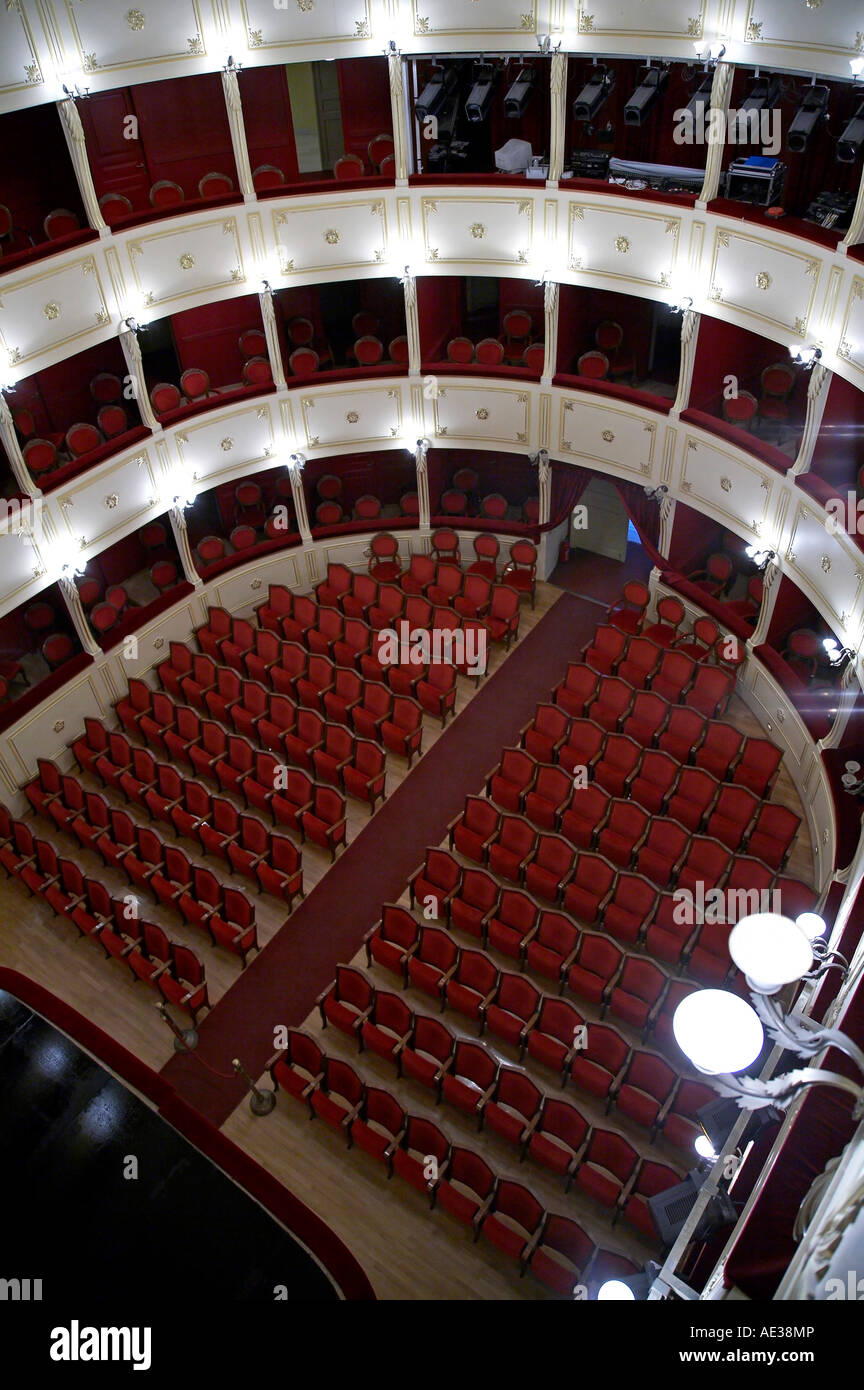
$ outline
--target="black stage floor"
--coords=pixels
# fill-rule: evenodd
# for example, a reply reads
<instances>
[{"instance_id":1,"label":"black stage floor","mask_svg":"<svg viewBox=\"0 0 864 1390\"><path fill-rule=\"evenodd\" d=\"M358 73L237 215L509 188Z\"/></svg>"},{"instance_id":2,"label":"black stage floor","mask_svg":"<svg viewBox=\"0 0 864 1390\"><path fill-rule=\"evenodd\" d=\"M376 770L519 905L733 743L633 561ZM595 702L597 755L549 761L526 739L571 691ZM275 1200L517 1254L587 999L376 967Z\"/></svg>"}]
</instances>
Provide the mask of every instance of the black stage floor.
<instances>
[{"instance_id":1,"label":"black stage floor","mask_svg":"<svg viewBox=\"0 0 864 1390\"><path fill-rule=\"evenodd\" d=\"M316 1260L252 1199L147 1106L67 1038L7 992L0 990L0 1169L4 1204L0 1220L0 1280L42 1280L42 1301L72 1305L79 1297L91 1302L143 1299L148 1307L200 1300L216 1301L336 1300L339 1292Z\"/></svg>"}]
</instances>

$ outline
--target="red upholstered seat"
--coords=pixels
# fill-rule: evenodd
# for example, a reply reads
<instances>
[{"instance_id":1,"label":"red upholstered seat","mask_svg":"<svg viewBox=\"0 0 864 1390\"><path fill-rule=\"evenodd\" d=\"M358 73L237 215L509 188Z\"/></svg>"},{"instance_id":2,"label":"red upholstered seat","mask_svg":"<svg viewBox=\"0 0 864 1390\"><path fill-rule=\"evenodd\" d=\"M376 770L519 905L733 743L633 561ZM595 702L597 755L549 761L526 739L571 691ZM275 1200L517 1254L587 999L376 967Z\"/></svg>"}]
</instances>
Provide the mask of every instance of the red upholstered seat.
<instances>
[{"instance_id":1,"label":"red upholstered seat","mask_svg":"<svg viewBox=\"0 0 864 1390\"><path fill-rule=\"evenodd\" d=\"M441 1094L445 1101L472 1116L480 1116L493 1090L498 1073L498 1065L491 1053L481 1044L459 1040L452 1054L452 1064L442 1077Z\"/></svg>"},{"instance_id":2,"label":"red upholstered seat","mask_svg":"<svg viewBox=\"0 0 864 1390\"><path fill-rule=\"evenodd\" d=\"M447 343L447 357L449 361L459 364L468 364L474 361L474 344L467 337L455 337Z\"/></svg>"},{"instance_id":3,"label":"red upholstered seat","mask_svg":"<svg viewBox=\"0 0 864 1390\"><path fill-rule=\"evenodd\" d=\"M316 1040L302 1029L290 1028L287 1035L287 1044L284 1050L274 1055L268 1066L275 1090L284 1091L295 1098L304 1102L312 1114L311 1096L324 1080L326 1064L326 1056Z\"/></svg>"},{"instance_id":4,"label":"red upholstered seat","mask_svg":"<svg viewBox=\"0 0 864 1390\"><path fill-rule=\"evenodd\" d=\"M170 180L159 180L152 185L150 192L150 201L152 206L157 209L161 209L181 203L186 199L183 189L176 183Z\"/></svg>"},{"instance_id":5,"label":"red upholstered seat","mask_svg":"<svg viewBox=\"0 0 864 1390\"><path fill-rule=\"evenodd\" d=\"M102 442L102 436L99 430L91 424L86 423L77 423L70 427L66 435L66 446L72 456L77 458L98 448Z\"/></svg>"},{"instance_id":6,"label":"red upholstered seat","mask_svg":"<svg viewBox=\"0 0 864 1390\"><path fill-rule=\"evenodd\" d=\"M234 186L233 181L227 174L216 171L210 171L199 180L198 189L200 198L225 198L233 192Z\"/></svg>"},{"instance_id":7,"label":"red upholstered seat","mask_svg":"<svg viewBox=\"0 0 864 1390\"><path fill-rule=\"evenodd\" d=\"M255 191L263 191L274 188L282 187L286 183L284 172L277 166L270 164L262 164L255 168L252 175Z\"/></svg>"},{"instance_id":8,"label":"red upholstered seat","mask_svg":"<svg viewBox=\"0 0 864 1390\"><path fill-rule=\"evenodd\" d=\"M440 1180L449 1169L450 1142L434 1124L422 1117L409 1116L400 1146L393 1153L393 1171L423 1193L434 1192ZM429 1178L429 1157L434 1158L438 1179Z\"/></svg>"},{"instance_id":9,"label":"red upholstered seat","mask_svg":"<svg viewBox=\"0 0 864 1390\"><path fill-rule=\"evenodd\" d=\"M261 387L269 385L272 381L272 369L268 357L262 354L248 358L243 365L241 374L244 384L248 386ZM300 374L296 369L290 358L289 365L296 376Z\"/></svg>"},{"instance_id":10,"label":"red upholstered seat","mask_svg":"<svg viewBox=\"0 0 864 1390\"><path fill-rule=\"evenodd\" d=\"M576 1222L565 1216L553 1213L547 1215L540 1237L530 1261L531 1272L550 1288L565 1298L572 1298L576 1286L583 1281L584 1273L590 1262L596 1248L593 1242Z\"/></svg>"},{"instance_id":11,"label":"red upholstered seat","mask_svg":"<svg viewBox=\"0 0 864 1390\"><path fill-rule=\"evenodd\" d=\"M627 1140L612 1131L598 1130L593 1131L576 1177L576 1184L584 1192L602 1205L611 1208L628 1194L640 1162L639 1154Z\"/></svg>"},{"instance_id":12,"label":"red upholstered seat","mask_svg":"<svg viewBox=\"0 0 864 1390\"><path fill-rule=\"evenodd\" d=\"M64 208L58 208L51 211L44 219L43 227L47 240L53 240L70 235L79 230L81 224L78 215L74 212Z\"/></svg>"},{"instance_id":13,"label":"red upholstered seat","mask_svg":"<svg viewBox=\"0 0 864 1390\"><path fill-rule=\"evenodd\" d=\"M133 204L126 196L120 193L114 192L105 194L99 199L99 208L106 223L111 226L121 219L133 213Z\"/></svg>"},{"instance_id":14,"label":"red upholstered seat","mask_svg":"<svg viewBox=\"0 0 864 1390\"><path fill-rule=\"evenodd\" d=\"M364 177L365 172L364 162L356 153L347 153L336 160L333 170L334 178L338 181L351 180Z\"/></svg>"},{"instance_id":15,"label":"red upholstered seat","mask_svg":"<svg viewBox=\"0 0 864 1390\"><path fill-rule=\"evenodd\" d=\"M581 354L577 362L577 374L594 379L601 379L607 377L609 373L609 360L604 353L594 350Z\"/></svg>"},{"instance_id":16,"label":"red upholstered seat","mask_svg":"<svg viewBox=\"0 0 864 1390\"><path fill-rule=\"evenodd\" d=\"M184 395L191 401L207 397L210 392L210 379L208 373L200 368L187 368L182 374L180 380L180 388Z\"/></svg>"},{"instance_id":17,"label":"red upholstered seat","mask_svg":"<svg viewBox=\"0 0 864 1390\"><path fill-rule=\"evenodd\" d=\"M330 1024L359 1041L362 1025L371 1014L375 998L375 988L360 971L346 965L337 965L334 983L318 997L317 1003L324 1029Z\"/></svg>"},{"instance_id":18,"label":"red upholstered seat","mask_svg":"<svg viewBox=\"0 0 864 1390\"><path fill-rule=\"evenodd\" d=\"M150 400L157 415L166 413L178 409L182 402L182 398L179 388L172 383L159 382L150 390Z\"/></svg>"}]
</instances>

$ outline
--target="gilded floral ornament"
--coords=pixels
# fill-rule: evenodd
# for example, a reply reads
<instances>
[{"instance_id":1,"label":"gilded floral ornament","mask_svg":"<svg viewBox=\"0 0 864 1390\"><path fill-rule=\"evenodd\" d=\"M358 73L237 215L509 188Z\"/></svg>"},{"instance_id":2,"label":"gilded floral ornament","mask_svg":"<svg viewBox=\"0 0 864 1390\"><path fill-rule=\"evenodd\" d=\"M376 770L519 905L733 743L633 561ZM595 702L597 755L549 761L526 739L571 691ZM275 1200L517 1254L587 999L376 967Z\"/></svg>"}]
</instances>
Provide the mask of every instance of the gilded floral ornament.
<instances>
[{"instance_id":1,"label":"gilded floral ornament","mask_svg":"<svg viewBox=\"0 0 864 1390\"><path fill-rule=\"evenodd\" d=\"M145 27L145 14L139 9L130 9L127 13L125 17L127 25L132 31L139 32Z\"/></svg>"},{"instance_id":2,"label":"gilded floral ornament","mask_svg":"<svg viewBox=\"0 0 864 1390\"><path fill-rule=\"evenodd\" d=\"M50 321L59 318L61 312L60 305L53 301L46 304L43 311L45 318Z\"/></svg>"},{"instance_id":3,"label":"gilded floral ornament","mask_svg":"<svg viewBox=\"0 0 864 1390\"><path fill-rule=\"evenodd\" d=\"M763 291L767 291L773 282L770 273L766 271L761 271L756 274L755 281L757 287Z\"/></svg>"},{"instance_id":4,"label":"gilded floral ornament","mask_svg":"<svg viewBox=\"0 0 864 1390\"><path fill-rule=\"evenodd\" d=\"M340 233L337 229L329 228L323 232L323 238L326 243L330 245L336 245L340 240Z\"/></svg>"},{"instance_id":5,"label":"gilded floral ornament","mask_svg":"<svg viewBox=\"0 0 864 1390\"><path fill-rule=\"evenodd\" d=\"M721 489L725 492L731 492L733 486L732 481L729 477L723 476L720 480Z\"/></svg>"},{"instance_id":6,"label":"gilded floral ornament","mask_svg":"<svg viewBox=\"0 0 864 1390\"><path fill-rule=\"evenodd\" d=\"M486 226L480 222L474 222L470 228L471 236L476 239L483 239L486 234Z\"/></svg>"},{"instance_id":7,"label":"gilded floral ornament","mask_svg":"<svg viewBox=\"0 0 864 1390\"><path fill-rule=\"evenodd\" d=\"M249 28L248 31L248 45L250 49L262 47L264 42L262 30Z\"/></svg>"},{"instance_id":8,"label":"gilded floral ornament","mask_svg":"<svg viewBox=\"0 0 864 1390\"><path fill-rule=\"evenodd\" d=\"M616 251L621 254L625 254L629 253L630 247L630 240L625 236L617 236L614 243Z\"/></svg>"},{"instance_id":9,"label":"gilded floral ornament","mask_svg":"<svg viewBox=\"0 0 864 1390\"><path fill-rule=\"evenodd\" d=\"M614 441L614 434L610 429L605 429L602 433L602 438L605 442L609 443Z\"/></svg>"},{"instance_id":10,"label":"gilded floral ornament","mask_svg":"<svg viewBox=\"0 0 864 1390\"><path fill-rule=\"evenodd\" d=\"M204 44L199 34L187 40L187 52L191 55L201 55L204 51Z\"/></svg>"},{"instance_id":11,"label":"gilded floral ornament","mask_svg":"<svg viewBox=\"0 0 864 1390\"><path fill-rule=\"evenodd\" d=\"M489 409L482 407L476 410L475 414L476 420L484 421L489 418Z\"/></svg>"},{"instance_id":12,"label":"gilded floral ornament","mask_svg":"<svg viewBox=\"0 0 864 1390\"><path fill-rule=\"evenodd\" d=\"M190 252L185 252L179 258L179 265L182 270L186 271L194 267L195 263L195 256Z\"/></svg>"},{"instance_id":13,"label":"gilded floral ornament","mask_svg":"<svg viewBox=\"0 0 864 1390\"><path fill-rule=\"evenodd\" d=\"M235 441L232 437L225 437L220 442L220 446L223 451L228 452L233 449Z\"/></svg>"},{"instance_id":14,"label":"gilded floral ornament","mask_svg":"<svg viewBox=\"0 0 864 1390\"><path fill-rule=\"evenodd\" d=\"M119 497L117 493L110 493L104 500L104 504L107 509L112 510L116 508L119 502Z\"/></svg>"},{"instance_id":15,"label":"gilded floral ornament","mask_svg":"<svg viewBox=\"0 0 864 1390\"><path fill-rule=\"evenodd\" d=\"M745 35L745 41L750 42L760 40L762 35L763 22L757 22L751 18L748 23L747 29Z\"/></svg>"},{"instance_id":16,"label":"gilded floral ornament","mask_svg":"<svg viewBox=\"0 0 864 1390\"><path fill-rule=\"evenodd\" d=\"M831 568L831 559L826 555L822 555L820 559L820 565L822 569L826 574L830 572Z\"/></svg>"},{"instance_id":17,"label":"gilded floral ornament","mask_svg":"<svg viewBox=\"0 0 864 1390\"><path fill-rule=\"evenodd\" d=\"M352 410L346 414L346 421L350 424L355 424L359 422L359 412Z\"/></svg>"}]
</instances>

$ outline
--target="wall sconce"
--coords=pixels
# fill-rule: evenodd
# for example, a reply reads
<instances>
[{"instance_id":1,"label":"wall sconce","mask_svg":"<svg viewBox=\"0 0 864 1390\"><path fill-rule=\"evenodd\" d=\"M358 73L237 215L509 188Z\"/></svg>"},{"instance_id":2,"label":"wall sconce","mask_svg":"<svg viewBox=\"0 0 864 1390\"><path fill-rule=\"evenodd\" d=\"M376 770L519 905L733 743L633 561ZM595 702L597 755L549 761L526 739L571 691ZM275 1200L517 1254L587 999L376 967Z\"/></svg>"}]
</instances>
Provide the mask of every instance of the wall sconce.
<instances>
[{"instance_id":1,"label":"wall sconce","mask_svg":"<svg viewBox=\"0 0 864 1390\"><path fill-rule=\"evenodd\" d=\"M550 54L559 52L561 47L561 38L553 46L550 34L541 34L537 36L538 50L542 56L549 56Z\"/></svg>"},{"instance_id":2,"label":"wall sconce","mask_svg":"<svg viewBox=\"0 0 864 1390\"><path fill-rule=\"evenodd\" d=\"M66 83L62 83L62 91L66 97L76 102L89 96L89 87L82 88L75 84L71 89Z\"/></svg>"},{"instance_id":3,"label":"wall sconce","mask_svg":"<svg viewBox=\"0 0 864 1390\"><path fill-rule=\"evenodd\" d=\"M136 335L140 333L142 326L135 317L131 316L124 319L124 324L128 331L132 332Z\"/></svg>"},{"instance_id":4,"label":"wall sconce","mask_svg":"<svg viewBox=\"0 0 864 1390\"><path fill-rule=\"evenodd\" d=\"M845 792L855 797L860 797L864 792L864 778L862 774L861 764L856 761L846 761L844 772L840 778Z\"/></svg>"},{"instance_id":5,"label":"wall sconce","mask_svg":"<svg viewBox=\"0 0 864 1390\"><path fill-rule=\"evenodd\" d=\"M697 58L705 62L706 66L718 63L726 53L726 45L721 40L716 40L710 43L704 39L694 42Z\"/></svg>"},{"instance_id":6,"label":"wall sconce","mask_svg":"<svg viewBox=\"0 0 864 1390\"><path fill-rule=\"evenodd\" d=\"M386 56L400 56L401 52L397 41L391 37L388 41L384 52Z\"/></svg>"},{"instance_id":7,"label":"wall sconce","mask_svg":"<svg viewBox=\"0 0 864 1390\"><path fill-rule=\"evenodd\" d=\"M644 487L644 493L647 498L655 500L659 503L668 493L669 489L667 485L662 484L656 487Z\"/></svg>"},{"instance_id":8,"label":"wall sconce","mask_svg":"<svg viewBox=\"0 0 864 1390\"><path fill-rule=\"evenodd\" d=\"M306 461L305 456L299 453L295 452L290 454L289 459L291 468L302 471Z\"/></svg>"},{"instance_id":9,"label":"wall sconce","mask_svg":"<svg viewBox=\"0 0 864 1390\"><path fill-rule=\"evenodd\" d=\"M688 295L682 295L678 298L667 301L670 309L673 313L678 313L682 315L692 309L694 301L692 297Z\"/></svg>"},{"instance_id":10,"label":"wall sconce","mask_svg":"<svg viewBox=\"0 0 864 1390\"><path fill-rule=\"evenodd\" d=\"M775 551L762 548L752 545L745 547L745 553L750 560L756 565L757 569L762 570L766 568L770 560L775 559Z\"/></svg>"},{"instance_id":11,"label":"wall sconce","mask_svg":"<svg viewBox=\"0 0 864 1390\"><path fill-rule=\"evenodd\" d=\"M236 62L231 54L229 54L223 71L238 73L242 71L242 63Z\"/></svg>"},{"instance_id":12,"label":"wall sconce","mask_svg":"<svg viewBox=\"0 0 864 1390\"><path fill-rule=\"evenodd\" d=\"M268 279L262 278L260 285L260 293L267 293L272 296L276 294Z\"/></svg>"},{"instance_id":13,"label":"wall sconce","mask_svg":"<svg viewBox=\"0 0 864 1390\"><path fill-rule=\"evenodd\" d=\"M815 363L821 359L822 355L822 350L814 345L803 347L799 345L792 345L789 349L793 362L807 370L811 369Z\"/></svg>"},{"instance_id":14,"label":"wall sconce","mask_svg":"<svg viewBox=\"0 0 864 1390\"><path fill-rule=\"evenodd\" d=\"M864 56L849 60L849 64L853 79L858 80L864 73Z\"/></svg>"},{"instance_id":15,"label":"wall sconce","mask_svg":"<svg viewBox=\"0 0 864 1390\"><path fill-rule=\"evenodd\" d=\"M834 637L826 637L822 644L832 667L836 668L842 665L847 661L853 660L855 656L854 650L840 645Z\"/></svg>"}]
</instances>

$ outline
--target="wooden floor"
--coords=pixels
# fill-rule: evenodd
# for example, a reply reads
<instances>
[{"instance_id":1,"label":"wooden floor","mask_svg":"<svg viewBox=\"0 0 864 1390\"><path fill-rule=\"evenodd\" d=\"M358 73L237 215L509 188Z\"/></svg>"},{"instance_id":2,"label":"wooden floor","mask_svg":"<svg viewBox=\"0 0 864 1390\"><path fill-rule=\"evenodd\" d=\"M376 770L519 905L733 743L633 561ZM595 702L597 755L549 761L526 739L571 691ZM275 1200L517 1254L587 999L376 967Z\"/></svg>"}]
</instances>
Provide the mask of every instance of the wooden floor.
<instances>
[{"instance_id":1,"label":"wooden floor","mask_svg":"<svg viewBox=\"0 0 864 1390\"><path fill-rule=\"evenodd\" d=\"M230 1117L223 1130L274 1174L331 1226L358 1258L381 1299L540 1299L553 1296L530 1275L521 1281L511 1262L481 1239L475 1247L468 1232L442 1212L429 1213L423 1197L398 1179L388 1182L382 1167L360 1151L345 1152L344 1140L320 1121L308 1122L297 1105L281 1096L275 1112L264 1120L252 1117L245 1100ZM0 881L0 963L25 973L73 1006L156 1070L172 1055L173 1039L154 1007L154 996L118 962L106 960L96 944L79 938L72 924L55 918L43 902L28 898L20 884ZM604 1248L618 1250L638 1263L656 1252L624 1223L612 1228L593 1203L577 1194L564 1195L562 1185L533 1162L521 1168L512 1148L497 1136L483 1132L446 1105L436 1109L428 1092L414 1082L402 1081L396 1092L412 1113L429 1115L455 1142L463 1142L481 1152L499 1174L527 1181L547 1207L580 1219ZM166 914L142 894L140 912L162 923L173 939L187 943L203 961L213 1004L238 977L239 961L209 945L174 914ZM796 790L784 767L773 795L803 818L787 873L811 882L812 855L806 821ZM323 1040L328 1051L349 1060L365 1077L395 1090L393 1069L377 1057L360 1056L346 1038L329 1028ZM571 1089L564 1093L591 1120L619 1131L642 1148L645 1133L617 1114L607 1117L583 1095ZM278 900L259 894L255 899L259 936L263 946L286 920ZM101 862L68 839L62 850L122 894L129 891L124 876L107 872ZM560 597L560 590L541 583L535 610L523 607L522 634L528 631ZM313 846L302 851L307 891L326 873L329 857ZM762 732L742 700L734 696L727 717L747 734ZM369 819L367 809L348 799L348 839L355 839ZM658 1141L651 1155L684 1171L688 1157ZM388 754L388 791L408 775L403 761ZM440 723L424 716L424 757L440 735ZM473 682L458 677L457 712L476 694ZM407 1003L431 1013L429 998L407 992ZM490 670L496 670L506 656L497 646L491 650ZM502 1061L516 1062L516 1056L494 1043ZM321 1031L317 1013L305 1022L311 1032ZM546 1084L550 1094L561 1094L551 1074ZM446 1015L447 1026L462 1032L454 1015ZM384 974L379 983L391 989L394 981ZM181 846L194 859L193 847L185 840Z\"/></svg>"}]
</instances>

